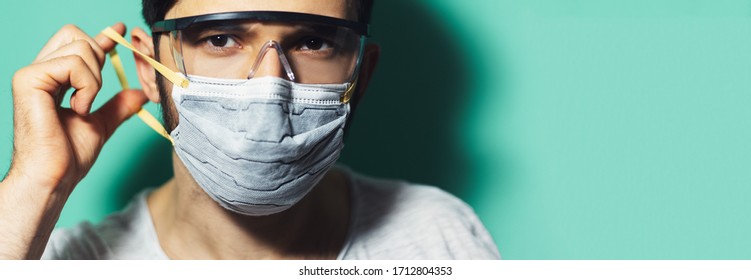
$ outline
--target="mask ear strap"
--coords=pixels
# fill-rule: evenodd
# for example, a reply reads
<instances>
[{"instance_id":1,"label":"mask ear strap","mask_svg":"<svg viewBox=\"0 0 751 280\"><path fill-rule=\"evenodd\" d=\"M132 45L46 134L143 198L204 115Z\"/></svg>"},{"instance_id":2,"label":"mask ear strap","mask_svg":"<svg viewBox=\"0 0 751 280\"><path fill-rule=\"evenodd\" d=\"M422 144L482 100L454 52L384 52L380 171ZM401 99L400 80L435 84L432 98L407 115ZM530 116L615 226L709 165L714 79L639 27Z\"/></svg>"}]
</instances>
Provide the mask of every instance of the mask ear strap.
<instances>
[{"instance_id":1,"label":"mask ear strap","mask_svg":"<svg viewBox=\"0 0 751 280\"><path fill-rule=\"evenodd\" d=\"M102 33L120 44L125 46L144 58L161 73L171 81L178 85L188 85L188 80L176 74L161 64L139 52L115 31L108 27ZM137 114L137 115L142 121L159 134L171 142L174 147L174 141L160 122L150 113L142 108ZM113 48L109 53L111 61L123 89L130 89L121 60L115 48ZM182 79L182 81L176 80L174 81L162 71L158 68L163 68L167 70L165 72L173 74L177 78Z\"/></svg>"}]
</instances>

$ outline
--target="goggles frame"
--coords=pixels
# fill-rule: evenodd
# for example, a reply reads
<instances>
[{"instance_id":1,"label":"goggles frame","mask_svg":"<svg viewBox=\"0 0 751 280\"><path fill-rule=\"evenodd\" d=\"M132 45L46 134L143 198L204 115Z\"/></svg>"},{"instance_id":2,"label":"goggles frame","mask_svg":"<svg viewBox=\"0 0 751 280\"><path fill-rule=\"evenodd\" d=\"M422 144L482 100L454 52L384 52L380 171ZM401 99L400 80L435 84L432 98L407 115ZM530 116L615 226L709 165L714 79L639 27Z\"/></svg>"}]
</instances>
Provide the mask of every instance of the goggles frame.
<instances>
[{"instance_id":1,"label":"goggles frame","mask_svg":"<svg viewBox=\"0 0 751 280\"><path fill-rule=\"evenodd\" d=\"M164 20L154 23L151 27L152 34L183 30L195 24L217 21L246 20L269 21L296 22L307 22L330 25L348 28L363 36L370 37L370 31L369 24L326 16L311 14L294 12L274 11L240 11L238 12L225 12L178 18Z\"/></svg>"}]
</instances>

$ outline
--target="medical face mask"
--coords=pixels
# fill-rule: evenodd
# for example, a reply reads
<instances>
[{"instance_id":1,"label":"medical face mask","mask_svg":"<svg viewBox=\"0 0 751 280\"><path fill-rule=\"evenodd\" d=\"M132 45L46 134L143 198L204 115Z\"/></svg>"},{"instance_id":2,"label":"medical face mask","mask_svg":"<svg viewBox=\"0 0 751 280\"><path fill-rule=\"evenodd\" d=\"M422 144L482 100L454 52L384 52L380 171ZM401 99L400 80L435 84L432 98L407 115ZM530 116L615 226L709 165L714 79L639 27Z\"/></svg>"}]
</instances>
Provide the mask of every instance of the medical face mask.
<instances>
[{"instance_id":1,"label":"medical face mask","mask_svg":"<svg viewBox=\"0 0 751 280\"><path fill-rule=\"evenodd\" d=\"M343 147L344 127L350 112L349 99L355 86L350 83L304 84L277 77L263 77L248 79L219 78L176 73L138 52L116 32L108 28L103 33L143 57L173 83L172 99L179 115L179 125L168 135L156 120L143 110L138 115L149 125L173 142L176 153L196 182L209 196L224 208L240 214L255 216L275 214L290 208L302 199L323 177L338 158ZM113 63L118 71L123 87L127 87L116 53L111 53ZM283 57L283 52L278 45L271 44ZM285 71L291 75L292 69L285 62Z\"/></svg>"},{"instance_id":2,"label":"medical face mask","mask_svg":"<svg viewBox=\"0 0 751 280\"><path fill-rule=\"evenodd\" d=\"M171 133L175 146L175 151L195 180L207 194L225 208L246 215L267 215L277 213L289 208L303 198L318 182L338 158L343 145L344 126L349 112L349 104L340 103L340 97L347 88L348 84L334 85L304 85L273 77L258 78L247 80L229 80L195 77L191 77L190 85L186 88L174 87L171 94L179 116L179 124Z\"/></svg>"}]
</instances>

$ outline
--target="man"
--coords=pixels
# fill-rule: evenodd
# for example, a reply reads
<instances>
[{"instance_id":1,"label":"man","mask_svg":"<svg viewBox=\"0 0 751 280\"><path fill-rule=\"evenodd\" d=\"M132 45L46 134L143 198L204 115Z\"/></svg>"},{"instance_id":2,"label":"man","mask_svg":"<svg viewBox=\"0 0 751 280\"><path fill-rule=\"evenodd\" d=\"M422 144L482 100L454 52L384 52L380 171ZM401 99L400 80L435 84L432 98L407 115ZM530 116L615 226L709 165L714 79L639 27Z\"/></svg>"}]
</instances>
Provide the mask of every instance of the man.
<instances>
[{"instance_id":1,"label":"man","mask_svg":"<svg viewBox=\"0 0 751 280\"><path fill-rule=\"evenodd\" d=\"M333 166L342 148L344 130L374 71L380 52L377 46L364 44L372 3L367 0L210 1L190 0L143 0L143 14L153 33L136 28L131 32L141 90L123 90L93 113L90 106L101 86L101 70L106 54L117 44L112 40L125 33L125 25L112 25L113 34L90 37L74 26L66 26L53 36L32 64L18 71L13 78L14 122L14 155L11 169L0 187L0 257L11 259L32 258L62 259L491 259L500 257L490 237L469 206L439 189L365 177L343 167ZM175 177L157 189L139 194L124 211L111 215L98 225L84 223L71 229L52 230L68 195L91 167L103 145L117 127L148 101L162 103L166 129L176 149L173 155ZM69 109L60 107L63 93L74 87Z\"/></svg>"}]
</instances>

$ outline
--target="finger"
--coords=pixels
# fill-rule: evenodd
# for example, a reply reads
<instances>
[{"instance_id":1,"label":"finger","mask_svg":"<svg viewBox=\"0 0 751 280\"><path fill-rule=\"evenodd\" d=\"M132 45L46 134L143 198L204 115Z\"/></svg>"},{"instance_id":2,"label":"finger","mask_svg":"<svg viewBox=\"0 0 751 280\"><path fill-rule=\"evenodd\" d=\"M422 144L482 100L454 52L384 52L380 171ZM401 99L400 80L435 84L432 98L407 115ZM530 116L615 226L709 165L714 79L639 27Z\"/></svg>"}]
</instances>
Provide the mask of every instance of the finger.
<instances>
[{"instance_id":1,"label":"finger","mask_svg":"<svg viewBox=\"0 0 751 280\"><path fill-rule=\"evenodd\" d=\"M114 43L104 43L107 48L103 48L94 38L92 38L75 25L69 24L61 28L47 43L40 52L35 60L37 62L50 55L50 54L66 45L78 40L83 40L89 43L95 52L100 65L103 65L106 53L114 47ZM112 26L119 32L125 32L125 27L121 22Z\"/></svg>"},{"instance_id":2,"label":"finger","mask_svg":"<svg viewBox=\"0 0 751 280\"><path fill-rule=\"evenodd\" d=\"M96 77L92 72L84 60L79 56L72 55L70 56L59 57L49 61L29 66L26 72L30 79L25 86L45 92L49 95L60 95L65 92L59 91L59 88L69 86L76 89L75 96L71 97L71 108L80 115L87 115L91 107L93 101L101 86ZM14 91L14 96L22 99L27 97ZM54 98L59 98L59 96L51 96Z\"/></svg>"},{"instance_id":3,"label":"finger","mask_svg":"<svg viewBox=\"0 0 751 280\"><path fill-rule=\"evenodd\" d=\"M51 53L46 57L42 58L38 63L48 61L58 57L71 56L80 56L84 60L91 71L96 77L99 83L101 84L101 66L97 57L98 54L86 40L77 40Z\"/></svg>"},{"instance_id":4,"label":"finger","mask_svg":"<svg viewBox=\"0 0 751 280\"><path fill-rule=\"evenodd\" d=\"M94 40L101 49L106 53L113 49L113 48L118 44L105 35L101 33L95 36ZM126 27L123 23L119 22L110 27L115 30L119 35L124 35L126 31Z\"/></svg>"},{"instance_id":5,"label":"finger","mask_svg":"<svg viewBox=\"0 0 751 280\"><path fill-rule=\"evenodd\" d=\"M142 90L131 89L120 92L94 113L91 115L99 121L104 129L104 139L108 139L121 124L140 110L142 107L148 100L145 94Z\"/></svg>"}]
</instances>

